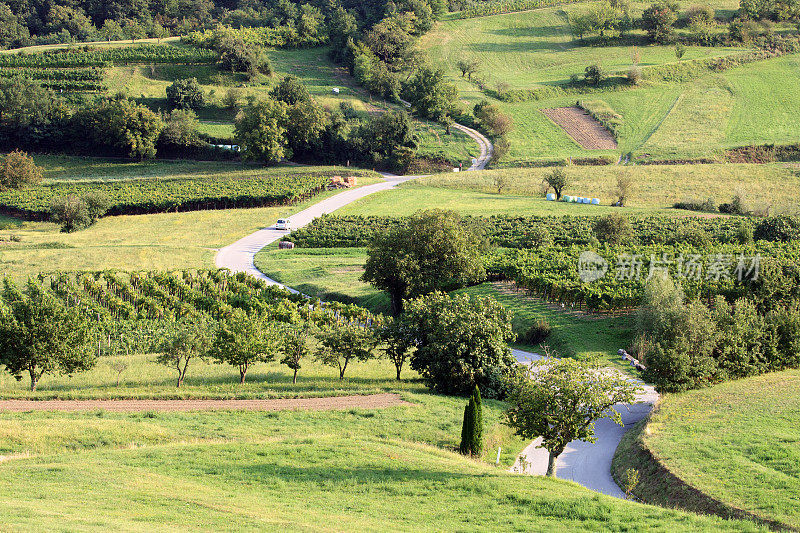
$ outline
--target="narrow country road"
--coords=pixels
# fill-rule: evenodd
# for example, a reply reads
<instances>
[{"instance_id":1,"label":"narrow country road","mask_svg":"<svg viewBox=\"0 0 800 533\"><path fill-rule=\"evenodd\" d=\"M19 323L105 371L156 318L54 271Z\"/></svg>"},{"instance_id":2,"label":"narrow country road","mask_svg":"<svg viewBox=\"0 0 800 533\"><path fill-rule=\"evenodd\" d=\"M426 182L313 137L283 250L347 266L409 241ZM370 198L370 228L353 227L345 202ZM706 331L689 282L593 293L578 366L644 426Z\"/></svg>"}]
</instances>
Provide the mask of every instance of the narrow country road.
<instances>
[{"instance_id":1,"label":"narrow country road","mask_svg":"<svg viewBox=\"0 0 800 533\"><path fill-rule=\"evenodd\" d=\"M572 441L556 461L556 476L561 479L574 481L592 490L611 496L625 499L625 494L612 478L611 471L612 459L623 436L633 425L648 416L659 397L653 386L645 384L639 380L630 379L643 389L637 396L637 402L630 404L618 404L613 407L621 414L624 426L620 426L607 419L600 420L595 425L596 443ZM549 453L538 445L542 442L540 438L533 442L522 451L512 471L533 475L546 475ZM528 363L532 360L542 359L536 354L532 354L518 350L513 350L515 358L521 363ZM521 462L521 458L525 459L524 472Z\"/></svg>"},{"instance_id":2,"label":"narrow country road","mask_svg":"<svg viewBox=\"0 0 800 533\"><path fill-rule=\"evenodd\" d=\"M254 277L265 280L267 283L281 286L292 292L297 293L294 289L286 287L265 275L254 266L254 257L262 248L282 238L291 232L268 227L251 234L219 250L215 258L215 263L218 268L226 268L233 272L245 272ZM330 213L355 201L377 192L391 189L399 184L414 178L413 176L405 176L399 177L386 174L383 182L352 189L339 193L289 217L293 230L306 226L319 216Z\"/></svg>"},{"instance_id":3,"label":"narrow country road","mask_svg":"<svg viewBox=\"0 0 800 533\"><path fill-rule=\"evenodd\" d=\"M491 141L479 132L471 128L455 123L452 127L464 133L477 142L480 148L480 155L468 170L483 170L486 166L493 155L494 148Z\"/></svg>"},{"instance_id":4,"label":"narrow country road","mask_svg":"<svg viewBox=\"0 0 800 533\"><path fill-rule=\"evenodd\" d=\"M287 287L268 277L258 270L254 264L254 257L264 247L279 240L290 232L277 230L273 227L268 227L251 234L219 250L215 258L215 263L218 268L226 268L233 272L245 272L254 277L264 280L268 283L283 287L292 292L297 293L294 289ZM289 217L293 229L304 227L318 217L332 212L351 203L374 193L391 189L404 182L421 176L398 176L383 172L384 182L344 191ZM480 155L468 170L480 170L486 167L493 153L492 143L484 136L475 130L455 123L453 127L465 133L476 141L480 147Z\"/></svg>"}]
</instances>

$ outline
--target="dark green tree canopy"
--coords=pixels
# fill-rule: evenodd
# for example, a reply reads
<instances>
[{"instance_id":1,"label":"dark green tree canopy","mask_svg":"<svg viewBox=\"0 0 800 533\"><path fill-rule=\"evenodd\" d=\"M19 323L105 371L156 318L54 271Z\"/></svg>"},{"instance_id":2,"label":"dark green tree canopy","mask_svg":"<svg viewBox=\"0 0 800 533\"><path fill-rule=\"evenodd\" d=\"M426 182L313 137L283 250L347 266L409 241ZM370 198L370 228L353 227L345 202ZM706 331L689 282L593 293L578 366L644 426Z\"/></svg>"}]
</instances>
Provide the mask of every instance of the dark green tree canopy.
<instances>
[{"instance_id":1,"label":"dark green tree canopy","mask_svg":"<svg viewBox=\"0 0 800 533\"><path fill-rule=\"evenodd\" d=\"M205 96L196 78L176 79L171 85L166 88L167 102L170 109L194 110L202 107L205 101Z\"/></svg>"},{"instance_id":2,"label":"dark green tree canopy","mask_svg":"<svg viewBox=\"0 0 800 533\"><path fill-rule=\"evenodd\" d=\"M0 361L15 378L20 379L25 372L29 375L31 390L35 390L40 378L46 374L70 374L90 369L97 361L92 353L91 338L87 321L77 308L67 308L51 294L45 291L31 280L21 291L6 278L0 303Z\"/></svg>"},{"instance_id":3,"label":"dark green tree canopy","mask_svg":"<svg viewBox=\"0 0 800 533\"><path fill-rule=\"evenodd\" d=\"M402 310L402 300L437 291L449 291L484 280L486 275L483 262L483 255L488 246L481 232L453 211L429 210L420 212L409 217L405 225L378 237L370 247L362 279L387 292L392 300L392 308L395 315Z\"/></svg>"},{"instance_id":4,"label":"dark green tree canopy","mask_svg":"<svg viewBox=\"0 0 800 533\"><path fill-rule=\"evenodd\" d=\"M440 393L449 394L468 395L476 385L484 391L484 396L495 397L502 395L502 386L499 382L516 366L507 343L513 339L510 314L493 299L466 295L449 296L439 291L406 302L406 310L400 317L408 339L416 348L410 359L411 367L421 374L427 386Z\"/></svg>"}]
</instances>

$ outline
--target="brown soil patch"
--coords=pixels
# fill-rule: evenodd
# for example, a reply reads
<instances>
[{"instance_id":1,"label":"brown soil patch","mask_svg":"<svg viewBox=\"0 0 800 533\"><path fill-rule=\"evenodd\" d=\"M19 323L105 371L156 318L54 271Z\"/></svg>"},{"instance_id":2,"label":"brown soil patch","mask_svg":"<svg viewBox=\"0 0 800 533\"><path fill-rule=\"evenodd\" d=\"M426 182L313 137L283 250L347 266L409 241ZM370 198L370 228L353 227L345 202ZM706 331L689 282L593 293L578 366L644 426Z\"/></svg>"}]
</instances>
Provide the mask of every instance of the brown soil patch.
<instances>
[{"instance_id":1,"label":"brown soil patch","mask_svg":"<svg viewBox=\"0 0 800 533\"><path fill-rule=\"evenodd\" d=\"M394 393L329 397L279 399L258 399L224 400L220 399L152 400L13 400L0 400L0 412L51 411L96 411L131 412L154 411L164 412L220 410L269 411L296 410L342 410L355 408L376 409L409 404Z\"/></svg>"},{"instance_id":2,"label":"brown soil patch","mask_svg":"<svg viewBox=\"0 0 800 533\"><path fill-rule=\"evenodd\" d=\"M617 143L610 131L581 108L573 106L569 107L542 109L542 113L544 114L559 126L583 148L593 150L612 150L617 148Z\"/></svg>"}]
</instances>

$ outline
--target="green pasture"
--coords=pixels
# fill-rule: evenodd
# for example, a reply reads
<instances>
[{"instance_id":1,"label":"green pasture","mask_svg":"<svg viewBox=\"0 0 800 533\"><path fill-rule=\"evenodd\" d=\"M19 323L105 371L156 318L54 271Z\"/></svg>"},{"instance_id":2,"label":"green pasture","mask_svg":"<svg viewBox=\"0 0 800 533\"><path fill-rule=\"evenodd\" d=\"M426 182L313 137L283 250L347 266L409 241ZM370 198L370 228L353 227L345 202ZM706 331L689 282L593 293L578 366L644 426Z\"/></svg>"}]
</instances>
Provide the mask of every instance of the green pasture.
<instances>
[{"instance_id":1,"label":"green pasture","mask_svg":"<svg viewBox=\"0 0 800 533\"><path fill-rule=\"evenodd\" d=\"M607 155L616 158L629 152L646 159L671 159L719 157L723 149L741 145L797 142L798 121L800 101L796 98L798 55L790 55L739 67L722 73L709 73L696 80L679 83L644 81L638 87L620 86L617 90L606 89L584 96L603 102L624 118L624 125L618 129L619 149L614 151L585 150L542 114L540 109L573 105L585 95L573 94L526 102L495 102L514 119L514 128L509 135L511 148L501 167L523 166L530 161ZM606 72L624 75L637 59L641 68L727 55L742 52L745 48L705 47L688 46L682 60L677 60L674 47L647 45L642 32L636 31L620 43L603 47L590 40L582 42L572 36L567 20L567 13L586 9L586 4L580 3L517 13L462 20L444 20L421 39L420 44L457 85L463 100L470 106L485 98L501 84L513 89L526 89L567 83L572 75L581 75L587 66L598 63ZM481 67L471 83L455 67L460 59L476 59ZM729 19L738 4L725 1L711 3L720 18ZM633 13L638 16L647 4L633 3ZM778 32L794 31L780 26Z\"/></svg>"},{"instance_id":2,"label":"green pasture","mask_svg":"<svg viewBox=\"0 0 800 533\"><path fill-rule=\"evenodd\" d=\"M740 194L751 209L770 209L771 213L797 213L796 199L800 194L800 168L791 164L707 164L703 165L570 166L564 168L571 181L564 194L600 198L600 206L545 201L542 182L552 168L507 169L439 174L406 182L394 190L375 194L344 207L339 214L360 215L399 216L413 213L420 209L435 208L451 209L465 215L486 216L494 214L531 215L596 215L620 212L631 214L648 214L656 212L668 215L689 215L693 213L671 209L676 201L712 198L717 204L730 201L735 194ZM615 201L614 190L619 176L629 176L634 183L624 210L608 207ZM497 178L505 183L501 194L497 193Z\"/></svg>"},{"instance_id":3,"label":"green pasture","mask_svg":"<svg viewBox=\"0 0 800 533\"><path fill-rule=\"evenodd\" d=\"M13 235L17 242L0 242L0 276L7 275L20 281L39 273L60 270L165 270L191 268L213 268L216 251L255 231L273 224L278 218L290 215L338 192L327 191L296 205L232 210L215 210L108 217L103 218L89 228L70 234L61 233L57 224L46 222L24 222L20 224L5 224L8 228L0 230L0 239L8 241ZM361 178L361 184L376 183L380 178Z\"/></svg>"},{"instance_id":4,"label":"green pasture","mask_svg":"<svg viewBox=\"0 0 800 533\"><path fill-rule=\"evenodd\" d=\"M3 520L22 529L162 531L184 529L203 531L280 530L338 531L439 530L496 531L500 530L647 531L754 531L758 528L748 522L731 522L604 497L567 481L514 475L505 470L524 444L499 423L504 404L486 400L483 411L487 430L487 460L493 462L498 446L504 447L500 467L454 454L463 414L463 399L403 393L410 405L370 411L360 409L324 412L71 413L24 413L0 415L3 452L13 458L0 464L0 486L6 496L0 503Z\"/></svg>"},{"instance_id":5,"label":"green pasture","mask_svg":"<svg viewBox=\"0 0 800 533\"><path fill-rule=\"evenodd\" d=\"M666 396L646 427L642 438L645 444L664 466L686 483L731 507L744 510L764 519L776 521L792 529L800 528L800 508L797 504L800 485L800 370L791 370L730 382L682 394Z\"/></svg>"}]
</instances>

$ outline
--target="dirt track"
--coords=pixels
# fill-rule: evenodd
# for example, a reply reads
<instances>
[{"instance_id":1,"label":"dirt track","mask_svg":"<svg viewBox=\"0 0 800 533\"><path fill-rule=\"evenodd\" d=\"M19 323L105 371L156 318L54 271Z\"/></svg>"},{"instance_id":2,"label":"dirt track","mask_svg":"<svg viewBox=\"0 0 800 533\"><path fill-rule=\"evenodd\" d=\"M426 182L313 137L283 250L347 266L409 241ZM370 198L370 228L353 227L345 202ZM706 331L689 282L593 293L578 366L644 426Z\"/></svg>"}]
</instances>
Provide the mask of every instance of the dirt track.
<instances>
[{"instance_id":1,"label":"dirt track","mask_svg":"<svg viewBox=\"0 0 800 533\"><path fill-rule=\"evenodd\" d=\"M559 126L583 148L593 150L612 150L617 148L617 143L611 132L581 108L574 107L568 107L541 109L544 114Z\"/></svg>"},{"instance_id":2,"label":"dirt track","mask_svg":"<svg viewBox=\"0 0 800 533\"><path fill-rule=\"evenodd\" d=\"M174 400L0 400L0 412L51 411L94 411L99 410L119 412L132 412L155 411L160 412L218 410L272 411L289 410L339 410L355 408L374 409L411 404L400 398L399 394L386 393L382 394L311 398L276 399L208 400L196 399Z\"/></svg>"}]
</instances>

